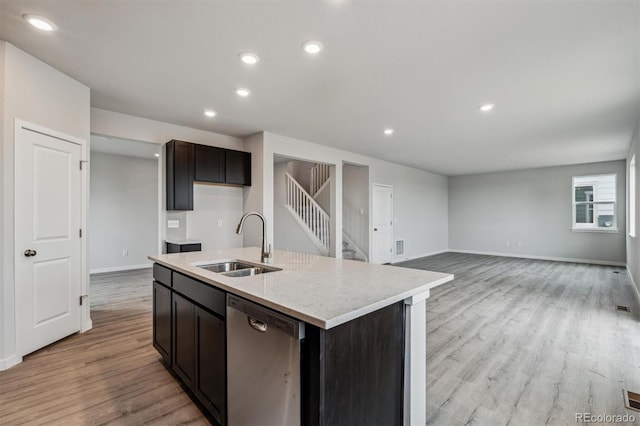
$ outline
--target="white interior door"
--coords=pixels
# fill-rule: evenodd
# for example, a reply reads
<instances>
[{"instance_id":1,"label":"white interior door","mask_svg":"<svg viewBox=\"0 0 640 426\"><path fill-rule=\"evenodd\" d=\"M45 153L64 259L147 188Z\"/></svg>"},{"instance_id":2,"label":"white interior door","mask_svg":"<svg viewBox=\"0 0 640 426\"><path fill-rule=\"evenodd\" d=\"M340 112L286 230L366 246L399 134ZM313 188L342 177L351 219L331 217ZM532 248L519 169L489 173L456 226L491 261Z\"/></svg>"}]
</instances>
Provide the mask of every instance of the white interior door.
<instances>
[{"instance_id":1,"label":"white interior door","mask_svg":"<svg viewBox=\"0 0 640 426\"><path fill-rule=\"evenodd\" d=\"M393 190L392 186L373 184L373 210L372 214L373 230L373 250L372 263L391 263L393 256Z\"/></svg>"},{"instance_id":2,"label":"white interior door","mask_svg":"<svg viewBox=\"0 0 640 426\"><path fill-rule=\"evenodd\" d=\"M22 126L16 126L15 209L15 267L17 348L20 355L25 355L80 330L81 322L80 296L81 292L81 243L80 239L81 217L81 177L80 162L82 150L81 145Z\"/></svg>"}]
</instances>

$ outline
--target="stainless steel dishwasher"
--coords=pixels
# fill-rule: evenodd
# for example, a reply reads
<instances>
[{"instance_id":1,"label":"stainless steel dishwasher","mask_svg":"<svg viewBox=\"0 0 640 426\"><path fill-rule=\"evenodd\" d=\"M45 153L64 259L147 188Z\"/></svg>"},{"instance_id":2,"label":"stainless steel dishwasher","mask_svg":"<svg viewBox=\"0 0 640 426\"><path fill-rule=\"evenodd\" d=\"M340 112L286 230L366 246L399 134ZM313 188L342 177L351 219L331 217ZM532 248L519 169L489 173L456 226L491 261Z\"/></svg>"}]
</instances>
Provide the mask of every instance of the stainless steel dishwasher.
<instances>
[{"instance_id":1,"label":"stainless steel dishwasher","mask_svg":"<svg viewBox=\"0 0 640 426\"><path fill-rule=\"evenodd\" d=\"M304 323L236 296L227 295L227 354L228 426L270 425L301 425L300 349L301 341L304 337Z\"/></svg>"}]
</instances>

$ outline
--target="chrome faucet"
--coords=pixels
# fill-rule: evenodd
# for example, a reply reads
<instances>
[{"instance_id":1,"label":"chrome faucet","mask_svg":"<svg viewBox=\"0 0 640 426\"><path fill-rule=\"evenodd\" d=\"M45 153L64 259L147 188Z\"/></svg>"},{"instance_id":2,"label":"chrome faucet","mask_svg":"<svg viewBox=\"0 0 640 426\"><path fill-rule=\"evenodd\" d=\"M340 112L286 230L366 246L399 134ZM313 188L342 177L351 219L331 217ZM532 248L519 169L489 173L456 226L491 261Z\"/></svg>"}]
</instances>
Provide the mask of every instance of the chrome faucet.
<instances>
[{"instance_id":1,"label":"chrome faucet","mask_svg":"<svg viewBox=\"0 0 640 426\"><path fill-rule=\"evenodd\" d=\"M266 234L267 234L266 227L266 221L263 215L258 212L253 211L244 214L241 219L236 229L236 234L242 234L242 231L246 218L253 215L259 217L262 221L263 229L262 240L261 259L261 263L267 263L272 256L270 243L267 247L266 239L267 241Z\"/></svg>"}]
</instances>

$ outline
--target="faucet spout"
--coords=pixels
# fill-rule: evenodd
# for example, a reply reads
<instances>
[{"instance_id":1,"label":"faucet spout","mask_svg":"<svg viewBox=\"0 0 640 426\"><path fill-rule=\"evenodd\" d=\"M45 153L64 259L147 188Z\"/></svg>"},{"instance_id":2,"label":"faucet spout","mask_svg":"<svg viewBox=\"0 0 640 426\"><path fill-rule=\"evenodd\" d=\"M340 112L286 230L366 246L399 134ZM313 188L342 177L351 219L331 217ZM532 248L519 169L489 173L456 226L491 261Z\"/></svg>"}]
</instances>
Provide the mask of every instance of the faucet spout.
<instances>
[{"instance_id":1,"label":"faucet spout","mask_svg":"<svg viewBox=\"0 0 640 426\"><path fill-rule=\"evenodd\" d=\"M266 263L272 256L270 245L268 246L266 237L267 233L266 228L266 221L264 217L261 213L254 211L244 214L240 220L237 226L236 231L237 234L242 234L242 232L246 218L250 216L256 216L260 218L262 222L263 228L262 238L261 259L261 263Z\"/></svg>"}]
</instances>

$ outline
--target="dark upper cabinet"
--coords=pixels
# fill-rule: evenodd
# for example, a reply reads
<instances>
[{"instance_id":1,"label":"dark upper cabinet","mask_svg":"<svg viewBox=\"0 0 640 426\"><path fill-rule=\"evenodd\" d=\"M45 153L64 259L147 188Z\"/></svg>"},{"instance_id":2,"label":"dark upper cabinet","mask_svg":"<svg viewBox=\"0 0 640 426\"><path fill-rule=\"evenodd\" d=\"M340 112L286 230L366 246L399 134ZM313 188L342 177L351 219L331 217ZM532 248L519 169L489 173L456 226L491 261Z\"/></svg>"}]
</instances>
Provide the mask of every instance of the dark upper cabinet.
<instances>
[{"instance_id":1,"label":"dark upper cabinet","mask_svg":"<svg viewBox=\"0 0 640 426\"><path fill-rule=\"evenodd\" d=\"M167 143L166 150L166 206L167 210L193 210L193 193L194 171L194 144L181 141L173 140Z\"/></svg>"},{"instance_id":2,"label":"dark upper cabinet","mask_svg":"<svg viewBox=\"0 0 640 426\"><path fill-rule=\"evenodd\" d=\"M225 182L228 184L251 186L251 154L246 152L226 150L226 169Z\"/></svg>"},{"instance_id":3,"label":"dark upper cabinet","mask_svg":"<svg viewBox=\"0 0 640 426\"><path fill-rule=\"evenodd\" d=\"M218 183L225 183L225 149L202 145L195 145L195 181L199 182Z\"/></svg>"},{"instance_id":4,"label":"dark upper cabinet","mask_svg":"<svg viewBox=\"0 0 640 426\"><path fill-rule=\"evenodd\" d=\"M166 143L166 210L193 210L193 182L215 183L251 186L251 153L230 150L175 140Z\"/></svg>"}]
</instances>

